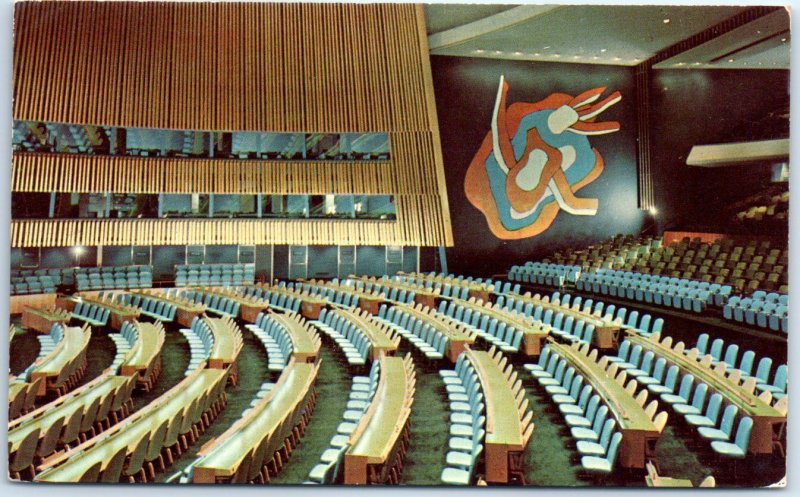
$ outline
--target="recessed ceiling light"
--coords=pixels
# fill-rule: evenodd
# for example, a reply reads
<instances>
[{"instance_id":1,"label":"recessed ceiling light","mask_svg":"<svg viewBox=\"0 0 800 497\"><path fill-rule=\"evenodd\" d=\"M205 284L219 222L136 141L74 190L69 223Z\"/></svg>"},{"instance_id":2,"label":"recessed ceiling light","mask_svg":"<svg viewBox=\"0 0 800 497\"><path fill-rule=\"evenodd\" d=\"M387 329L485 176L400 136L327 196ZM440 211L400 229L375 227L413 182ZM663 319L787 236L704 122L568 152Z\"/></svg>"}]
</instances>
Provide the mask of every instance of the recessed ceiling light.
<instances>
[{"instance_id":1,"label":"recessed ceiling light","mask_svg":"<svg viewBox=\"0 0 800 497\"><path fill-rule=\"evenodd\" d=\"M561 56L559 55L561 54L555 53L553 54L552 55L552 56L557 58Z\"/></svg>"},{"instance_id":2,"label":"recessed ceiling light","mask_svg":"<svg viewBox=\"0 0 800 497\"><path fill-rule=\"evenodd\" d=\"M502 54L503 52L504 51L496 50L493 52L496 54Z\"/></svg>"},{"instance_id":3,"label":"recessed ceiling light","mask_svg":"<svg viewBox=\"0 0 800 497\"><path fill-rule=\"evenodd\" d=\"M515 54L514 55L520 56L521 54L522 56L522 52L517 51L513 53Z\"/></svg>"},{"instance_id":4,"label":"recessed ceiling light","mask_svg":"<svg viewBox=\"0 0 800 497\"><path fill-rule=\"evenodd\" d=\"M608 49L604 48L600 50L602 52L600 53L605 53L607 50Z\"/></svg>"},{"instance_id":5,"label":"recessed ceiling light","mask_svg":"<svg viewBox=\"0 0 800 497\"><path fill-rule=\"evenodd\" d=\"M477 50L473 50L473 53L484 53L484 50L480 49L475 49Z\"/></svg>"},{"instance_id":6,"label":"recessed ceiling light","mask_svg":"<svg viewBox=\"0 0 800 497\"><path fill-rule=\"evenodd\" d=\"M677 66L681 66L685 65L685 62L679 62L673 65Z\"/></svg>"},{"instance_id":7,"label":"recessed ceiling light","mask_svg":"<svg viewBox=\"0 0 800 497\"><path fill-rule=\"evenodd\" d=\"M614 57L613 59L614 61L618 61L623 60L619 57Z\"/></svg>"},{"instance_id":8,"label":"recessed ceiling light","mask_svg":"<svg viewBox=\"0 0 800 497\"><path fill-rule=\"evenodd\" d=\"M532 54L537 57L540 56L540 53L537 52L537 53Z\"/></svg>"},{"instance_id":9,"label":"recessed ceiling light","mask_svg":"<svg viewBox=\"0 0 800 497\"><path fill-rule=\"evenodd\" d=\"M582 57L579 55L574 55L573 58L576 59L578 59Z\"/></svg>"},{"instance_id":10,"label":"recessed ceiling light","mask_svg":"<svg viewBox=\"0 0 800 497\"><path fill-rule=\"evenodd\" d=\"M781 42L786 42L787 40L785 37L783 38L781 38Z\"/></svg>"},{"instance_id":11,"label":"recessed ceiling light","mask_svg":"<svg viewBox=\"0 0 800 497\"><path fill-rule=\"evenodd\" d=\"M732 58L730 59L728 59L729 64L730 63L734 62L734 59Z\"/></svg>"},{"instance_id":12,"label":"recessed ceiling light","mask_svg":"<svg viewBox=\"0 0 800 497\"><path fill-rule=\"evenodd\" d=\"M597 60L600 58L597 56L593 56L592 58L593 60Z\"/></svg>"},{"instance_id":13,"label":"recessed ceiling light","mask_svg":"<svg viewBox=\"0 0 800 497\"><path fill-rule=\"evenodd\" d=\"M547 46L543 47L544 50L546 50L550 48L550 46Z\"/></svg>"},{"instance_id":14,"label":"recessed ceiling light","mask_svg":"<svg viewBox=\"0 0 800 497\"><path fill-rule=\"evenodd\" d=\"M664 24L666 24L670 23L670 19L669 18L665 18L663 21Z\"/></svg>"},{"instance_id":15,"label":"recessed ceiling light","mask_svg":"<svg viewBox=\"0 0 800 497\"><path fill-rule=\"evenodd\" d=\"M694 62L693 64L694 66L698 66L701 65L701 62Z\"/></svg>"}]
</instances>

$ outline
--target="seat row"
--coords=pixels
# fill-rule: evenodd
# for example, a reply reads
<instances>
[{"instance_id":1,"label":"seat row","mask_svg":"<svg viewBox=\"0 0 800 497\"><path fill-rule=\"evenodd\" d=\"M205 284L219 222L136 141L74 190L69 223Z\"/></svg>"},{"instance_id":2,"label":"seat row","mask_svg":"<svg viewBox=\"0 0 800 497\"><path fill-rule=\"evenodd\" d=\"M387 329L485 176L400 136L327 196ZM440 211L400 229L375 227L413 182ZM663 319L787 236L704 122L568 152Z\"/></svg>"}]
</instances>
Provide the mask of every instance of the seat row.
<instances>
[{"instance_id":1,"label":"seat row","mask_svg":"<svg viewBox=\"0 0 800 497\"><path fill-rule=\"evenodd\" d=\"M197 317L193 320L191 328L184 328L180 329L180 333L186 338L190 348L190 361L183 375L188 376L205 364L209 357L214 346L214 335L208 324L202 319Z\"/></svg>"},{"instance_id":2,"label":"seat row","mask_svg":"<svg viewBox=\"0 0 800 497\"><path fill-rule=\"evenodd\" d=\"M365 333L339 313L334 311L328 312L328 309L322 309L318 320L312 323L333 341L334 341L343 353L348 363L352 366L365 366L370 355L371 344Z\"/></svg>"},{"instance_id":3,"label":"seat row","mask_svg":"<svg viewBox=\"0 0 800 497\"><path fill-rule=\"evenodd\" d=\"M726 319L744 323L754 326L788 334L788 295L762 292L765 295L763 299L756 298L756 291L751 298L734 296L729 299L723 308L723 315ZM767 300L767 296L772 297Z\"/></svg>"},{"instance_id":4,"label":"seat row","mask_svg":"<svg viewBox=\"0 0 800 497\"><path fill-rule=\"evenodd\" d=\"M626 308L622 307L616 308L614 304L606 305L602 301L590 299L583 300L580 296L573 297L569 294L562 295L558 292L554 292L550 301L557 302L563 306L568 306L574 309L579 309L582 305L583 312L613 323L619 324L626 328L636 332L637 334L648 337L656 333L662 333L664 322L663 318L657 318L653 320L651 314L642 314L639 320L640 315L638 311L632 311L628 313Z\"/></svg>"},{"instance_id":5,"label":"seat row","mask_svg":"<svg viewBox=\"0 0 800 497\"><path fill-rule=\"evenodd\" d=\"M523 330L517 329L517 325L502 319L506 317L515 320L524 319L514 313L507 313L488 307L481 306L472 302L466 302L455 300L441 302L438 309L439 313L460 323L466 328L492 345L498 347L503 353L514 353L519 351L524 334Z\"/></svg>"},{"instance_id":6,"label":"seat row","mask_svg":"<svg viewBox=\"0 0 800 497\"><path fill-rule=\"evenodd\" d=\"M160 299L142 295L132 295L132 300L129 304L139 307L141 314L163 322L173 322L177 311L177 306L170 302Z\"/></svg>"},{"instance_id":7,"label":"seat row","mask_svg":"<svg viewBox=\"0 0 800 497\"><path fill-rule=\"evenodd\" d=\"M255 324L247 324L244 326L257 336L266 349L268 362L268 370L271 372L282 372L289 362L293 354L293 344L289 332L285 329L283 325L274 319L268 314L260 313L257 318Z\"/></svg>"},{"instance_id":8,"label":"seat row","mask_svg":"<svg viewBox=\"0 0 800 497\"><path fill-rule=\"evenodd\" d=\"M135 344L139 339L139 334L135 325L129 321L125 321L121 328L120 333L111 333L107 336L115 343L116 349L115 357L110 366L113 371L118 371L120 367L127 357Z\"/></svg>"},{"instance_id":9,"label":"seat row","mask_svg":"<svg viewBox=\"0 0 800 497\"><path fill-rule=\"evenodd\" d=\"M571 438L576 442L576 449L581 459L582 470L591 473L608 474L613 471L622 434L616 430L616 421L609 413L609 408L603 404L600 397L589 384L583 385L584 377L571 366L566 367L567 362L545 345L538 364L527 364L525 367L558 408L570 430ZM551 370L550 363L557 363L555 370ZM647 402L644 395L642 403Z\"/></svg>"},{"instance_id":10,"label":"seat row","mask_svg":"<svg viewBox=\"0 0 800 497\"><path fill-rule=\"evenodd\" d=\"M320 462L312 468L304 484L320 484L327 485L339 483L341 479L339 475L345 453L349 447L350 438L372 402L379 384L380 372L380 361L374 361L367 376L353 376L351 388L342 421L337 427L336 433L332 438L320 457Z\"/></svg>"},{"instance_id":11,"label":"seat row","mask_svg":"<svg viewBox=\"0 0 800 497\"><path fill-rule=\"evenodd\" d=\"M581 266L573 265L566 265L529 261L521 265L513 265L508 273L508 280L531 284L554 286L561 286L567 283L574 283L578 278L581 273Z\"/></svg>"},{"instance_id":12,"label":"seat row","mask_svg":"<svg viewBox=\"0 0 800 497\"><path fill-rule=\"evenodd\" d=\"M253 284L255 277L255 268L254 264L192 264L188 265L176 265L175 286L212 286Z\"/></svg>"},{"instance_id":13,"label":"seat row","mask_svg":"<svg viewBox=\"0 0 800 497\"><path fill-rule=\"evenodd\" d=\"M78 291L85 291L107 289L120 289L151 288L153 285L152 274L149 269L138 272L134 270L123 272L122 271L114 273L109 272L99 273L92 272L90 273L76 272L75 277L75 283Z\"/></svg>"},{"instance_id":14,"label":"seat row","mask_svg":"<svg viewBox=\"0 0 800 497\"><path fill-rule=\"evenodd\" d=\"M182 292L177 296L187 299L192 302L204 305L210 311L220 315L236 318L239 313L240 303L237 299L227 297L214 293L208 293L201 291L196 291L192 290Z\"/></svg>"},{"instance_id":15,"label":"seat row","mask_svg":"<svg viewBox=\"0 0 800 497\"><path fill-rule=\"evenodd\" d=\"M43 379L39 378L29 383L25 380L22 374L14 378L9 378L9 403L8 420L11 421L30 412L35 409L36 396Z\"/></svg>"},{"instance_id":16,"label":"seat row","mask_svg":"<svg viewBox=\"0 0 800 497\"><path fill-rule=\"evenodd\" d=\"M372 318L380 321L395 330L404 338L410 342L430 360L439 360L444 358L447 350L448 336L438 330L428 322L405 311L402 307L393 306L388 308L383 303L380 307L378 316Z\"/></svg>"},{"instance_id":17,"label":"seat row","mask_svg":"<svg viewBox=\"0 0 800 497\"><path fill-rule=\"evenodd\" d=\"M56 284L52 277L48 275L35 275L37 276L13 277L11 279L11 294L14 295L34 294L47 293L56 293Z\"/></svg>"},{"instance_id":18,"label":"seat row","mask_svg":"<svg viewBox=\"0 0 800 497\"><path fill-rule=\"evenodd\" d=\"M81 443L101 433L128 416L132 407L131 397L135 384L135 378L108 375L102 375L78 389L49 403L10 423L8 435L9 440L10 474L13 479L31 480L37 473L36 467L57 452L71 453Z\"/></svg>"},{"instance_id":19,"label":"seat row","mask_svg":"<svg viewBox=\"0 0 800 497\"><path fill-rule=\"evenodd\" d=\"M285 311L300 312L302 301L299 296L289 294L285 291L272 291L268 288L253 286L243 286L238 289L240 293L246 297L255 297L269 302L270 307Z\"/></svg>"},{"instance_id":20,"label":"seat row","mask_svg":"<svg viewBox=\"0 0 800 497\"><path fill-rule=\"evenodd\" d=\"M107 326L110 315L110 311L108 308L91 303L82 301L79 301L76 305L72 312L72 316L77 319L85 322L93 326L100 327Z\"/></svg>"}]
</instances>

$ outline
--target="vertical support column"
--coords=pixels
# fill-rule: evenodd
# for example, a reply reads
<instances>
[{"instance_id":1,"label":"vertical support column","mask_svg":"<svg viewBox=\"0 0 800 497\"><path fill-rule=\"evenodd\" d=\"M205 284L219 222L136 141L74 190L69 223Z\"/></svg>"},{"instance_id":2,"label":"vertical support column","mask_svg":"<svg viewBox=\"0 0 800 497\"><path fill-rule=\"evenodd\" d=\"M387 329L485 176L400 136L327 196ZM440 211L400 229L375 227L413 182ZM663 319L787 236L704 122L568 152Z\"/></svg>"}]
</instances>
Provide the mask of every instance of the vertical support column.
<instances>
[{"instance_id":1,"label":"vertical support column","mask_svg":"<svg viewBox=\"0 0 800 497\"><path fill-rule=\"evenodd\" d=\"M158 197L158 217L160 218L164 217L164 213L163 215L164 209L164 194L159 192Z\"/></svg>"},{"instance_id":2,"label":"vertical support column","mask_svg":"<svg viewBox=\"0 0 800 497\"><path fill-rule=\"evenodd\" d=\"M48 215L49 218L53 218L55 217L55 213L56 197L57 193L55 192L51 192L50 199Z\"/></svg>"},{"instance_id":3,"label":"vertical support column","mask_svg":"<svg viewBox=\"0 0 800 497\"><path fill-rule=\"evenodd\" d=\"M439 246L438 249L441 267L441 271L444 275L449 273L447 265L446 252L445 247L443 246Z\"/></svg>"},{"instance_id":4,"label":"vertical support column","mask_svg":"<svg viewBox=\"0 0 800 497\"><path fill-rule=\"evenodd\" d=\"M209 208L208 217L210 218L214 217L214 199L215 195L211 192L209 195Z\"/></svg>"},{"instance_id":5,"label":"vertical support column","mask_svg":"<svg viewBox=\"0 0 800 497\"><path fill-rule=\"evenodd\" d=\"M258 193L256 198L257 210L257 218L262 218L263 202L263 194L259 193Z\"/></svg>"}]
</instances>

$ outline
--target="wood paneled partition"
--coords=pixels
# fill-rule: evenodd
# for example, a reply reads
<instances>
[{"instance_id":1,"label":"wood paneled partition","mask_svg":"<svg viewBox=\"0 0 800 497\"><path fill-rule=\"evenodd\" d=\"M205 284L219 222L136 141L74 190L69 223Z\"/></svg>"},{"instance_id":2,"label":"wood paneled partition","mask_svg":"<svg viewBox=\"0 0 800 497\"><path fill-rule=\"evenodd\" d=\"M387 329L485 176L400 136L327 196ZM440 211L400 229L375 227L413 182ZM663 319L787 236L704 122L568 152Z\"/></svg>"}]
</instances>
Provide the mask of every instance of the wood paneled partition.
<instances>
[{"instance_id":1,"label":"wood paneled partition","mask_svg":"<svg viewBox=\"0 0 800 497\"><path fill-rule=\"evenodd\" d=\"M326 4L25 1L15 4L14 80L14 119L87 125L218 131L304 132L313 133L388 132L392 158L382 162L284 161L155 158L16 153L13 160L12 187L13 191L66 192L322 194L326 193L389 194L397 197L397 222L327 221L142 221L136 220L12 221L12 246L110 245L136 243L237 243L453 245L422 6L389 4L367 5ZM248 230L243 239L234 239L239 228Z\"/></svg>"}]
</instances>

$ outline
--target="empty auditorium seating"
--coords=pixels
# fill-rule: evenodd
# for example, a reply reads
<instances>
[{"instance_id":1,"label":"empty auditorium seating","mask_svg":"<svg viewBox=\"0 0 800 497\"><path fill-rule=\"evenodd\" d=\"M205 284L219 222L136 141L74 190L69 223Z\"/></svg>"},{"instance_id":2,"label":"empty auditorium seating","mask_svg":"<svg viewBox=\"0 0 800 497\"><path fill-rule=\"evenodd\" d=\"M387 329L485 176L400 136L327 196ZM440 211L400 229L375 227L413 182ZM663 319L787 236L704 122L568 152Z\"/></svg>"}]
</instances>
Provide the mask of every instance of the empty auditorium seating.
<instances>
[{"instance_id":1,"label":"empty auditorium seating","mask_svg":"<svg viewBox=\"0 0 800 497\"><path fill-rule=\"evenodd\" d=\"M175 286L181 287L186 286L227 286L249 284L253 284L255 279L255 268L254 264L186 264L176 266L175 281Z\"/></svg>"}]
</instances>

